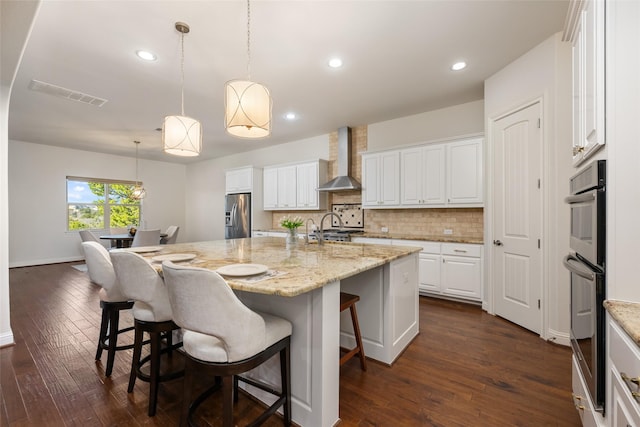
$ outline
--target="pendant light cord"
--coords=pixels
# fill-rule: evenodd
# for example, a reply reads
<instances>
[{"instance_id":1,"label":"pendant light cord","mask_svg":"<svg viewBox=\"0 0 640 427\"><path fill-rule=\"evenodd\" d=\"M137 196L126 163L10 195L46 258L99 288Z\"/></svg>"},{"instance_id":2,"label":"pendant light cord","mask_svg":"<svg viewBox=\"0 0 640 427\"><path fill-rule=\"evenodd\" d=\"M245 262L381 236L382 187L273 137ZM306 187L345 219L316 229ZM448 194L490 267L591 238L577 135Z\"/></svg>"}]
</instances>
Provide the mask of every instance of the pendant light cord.
<instances>
[{"instance_id":1,"label":"pendant light cord","mask_svg":"<svg viewBox=\"0 0 640 427\"><path fill-rule=\"evenodd\" d=\"M185 115L184 110L184 32L181 32L181 106L182 116L184 116Z\"/></svg>"},{"instance_id":2,"label":"pendant light cord","mask_svg":"<svg viewBox=\"0 0 640 427\"><path fill-rule=\"evenodd\" d=\"M140 143L139 141L134 141L134 142L136 145L136 185L139 185L138 174L138 147Z\"/></svg>"},{"instance_id":3,"label":"pendant light cord","mask_svg":"<svg viewBox=\"0 0 640 427\"><path fill-rule=\"evenodd\" d=\"M250 29L250 20L251 16L250 11L250 0L247 0L247 72L249 82L251 79L251 73L250 64L251 60L250 45L251 34Z\"/></svg>"}]
</instances>

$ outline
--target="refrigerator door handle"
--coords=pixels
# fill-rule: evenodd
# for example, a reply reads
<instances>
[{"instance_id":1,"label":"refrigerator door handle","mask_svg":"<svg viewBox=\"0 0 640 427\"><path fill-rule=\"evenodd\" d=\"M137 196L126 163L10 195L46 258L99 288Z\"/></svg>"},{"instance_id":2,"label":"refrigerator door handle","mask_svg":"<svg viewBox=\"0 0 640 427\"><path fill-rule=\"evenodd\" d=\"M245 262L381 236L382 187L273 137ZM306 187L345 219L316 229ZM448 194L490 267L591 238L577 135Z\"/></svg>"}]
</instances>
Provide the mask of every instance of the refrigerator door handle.
<instances>
[{"instance_id":1,"label":"refrigerator door handle","mask_svg":"<svg viewBox=\"0 0 640 427\"><path fill-rule=\"evenodd\" d=\"M236 214L237 208L237 203L234 203L232 207L231 213L229 226L234 227L235 225Z\"/></svg>"}]
</instances>

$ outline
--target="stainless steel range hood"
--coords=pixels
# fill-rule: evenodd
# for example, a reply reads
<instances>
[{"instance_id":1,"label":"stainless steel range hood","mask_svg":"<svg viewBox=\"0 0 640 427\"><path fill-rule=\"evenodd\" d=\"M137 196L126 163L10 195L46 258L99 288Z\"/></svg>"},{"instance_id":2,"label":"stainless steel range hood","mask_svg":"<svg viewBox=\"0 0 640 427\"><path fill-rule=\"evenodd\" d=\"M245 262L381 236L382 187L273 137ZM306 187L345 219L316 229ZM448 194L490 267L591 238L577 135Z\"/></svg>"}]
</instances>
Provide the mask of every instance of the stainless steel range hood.
<instances>
[{"instance_id":1,"label":"stainless steel range hood","mask_svg":"<svg viewBox=\"0 0 640 427\"><path fill-rule=\"evenodd\" d=\"M335 191L356 190L360 190L361 186L359 182L351 176L351 128L347 127L338 128L338 142L337 165L337 177L324 184L319 186L318 191Z\"/></svg>"}]
</instances>

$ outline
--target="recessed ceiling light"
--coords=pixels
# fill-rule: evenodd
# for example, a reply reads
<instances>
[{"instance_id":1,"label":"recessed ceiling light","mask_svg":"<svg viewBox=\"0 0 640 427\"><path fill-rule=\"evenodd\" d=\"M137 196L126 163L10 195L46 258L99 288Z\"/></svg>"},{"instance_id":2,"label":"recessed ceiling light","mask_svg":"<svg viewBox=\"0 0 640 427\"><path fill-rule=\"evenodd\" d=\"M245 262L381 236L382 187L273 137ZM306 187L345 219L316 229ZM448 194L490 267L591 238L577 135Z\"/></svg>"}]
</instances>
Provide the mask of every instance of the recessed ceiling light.
<instances>
[{"instance_id":1,"label":"recessed ceiling light","mask_svg":"<svg viewBox=\"0 0 640 427\"><path fill-rule=\"evenodd\" d=\"M157 59L156 55L148 51L141 50L137 50L139 51L136 51L137 56L142 59L148 61L154 61Z\"/></svg>"},{"instance_id":2,"label":"recessed ceiling light","mask_svg":"<svg viewBox=\"0 0 640 427\"><path fill-rule=\"evenodd\" d=\"M342 60L339 58L332 58L328 63L331 68L338 68L342 66L343 64Z\"/></svg>"},{"instance_id":3,"label":"recessed ceiling light","mask_svg":"<svg viewBox=\"0 0 640 427\"><path fill-rule=\"evenodd\" d=\"M456 63L451 66L451 69L455 71L458 71L463 69L467 66L466 62L461 61Z\"/></svg>"},{"instance_id":4,"label":"recessed ceiling light","mask_svg":"<svg viewBox=\"0 0 640 427\"><path fill-rule=\"evenodd\" d=\"M292 112L290 112L286 114L285 117L287 120L293 120L297 118L296 114Z\"/></svg>"}]
</instances>

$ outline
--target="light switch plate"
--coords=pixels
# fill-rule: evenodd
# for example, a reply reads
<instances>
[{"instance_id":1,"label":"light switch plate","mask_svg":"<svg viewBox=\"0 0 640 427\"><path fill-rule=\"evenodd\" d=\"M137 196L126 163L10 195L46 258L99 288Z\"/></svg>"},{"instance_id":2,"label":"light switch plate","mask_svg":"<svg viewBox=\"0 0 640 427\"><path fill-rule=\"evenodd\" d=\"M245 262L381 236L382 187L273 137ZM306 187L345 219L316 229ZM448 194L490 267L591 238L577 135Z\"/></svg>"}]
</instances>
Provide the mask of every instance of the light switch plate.
<instances>
[{"instance_id":1,"label":"light switch plate","mask_svg":"<svg viewBox=\"0 0 640 427\"><path fill-rule=\"evenodd\" d=\"M444 229L443 234L446 235L451 235L453 234L453 230L451 229Z\"/></svg>"},{"instance_id":2,"label":"light switch plate","mask_svg":"<svg viewBox=\"0 0 640 427\"><path fill-rule=\"evenodd\" d=\"M381 227L381 232L386 233L389 231L388 227Z\"/></svg>"}]
</instances>

